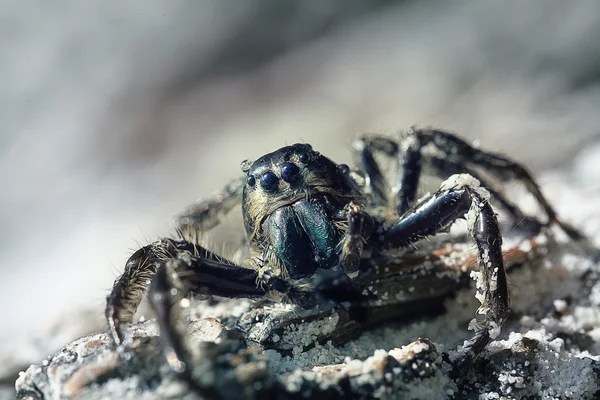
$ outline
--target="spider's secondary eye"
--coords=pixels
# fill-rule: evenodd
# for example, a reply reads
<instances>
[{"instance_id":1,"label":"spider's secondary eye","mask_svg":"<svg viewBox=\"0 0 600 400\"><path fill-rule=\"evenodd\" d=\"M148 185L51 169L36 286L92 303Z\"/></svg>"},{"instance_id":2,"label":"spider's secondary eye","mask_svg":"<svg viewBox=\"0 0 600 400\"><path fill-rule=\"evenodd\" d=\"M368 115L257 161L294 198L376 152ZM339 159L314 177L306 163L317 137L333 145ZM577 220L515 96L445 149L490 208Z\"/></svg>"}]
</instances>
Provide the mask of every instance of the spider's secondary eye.
<instances>
[{"instance_id":1,"label":"spider's secondary eye","mask_svg":"<svg viewBox=\"0 0 600 400\"><path fill-rule=\"evenodd\" d=\"M261 178L261 185L264 190L271 192L276 190L278 185L278 178L274 173L269 171L264 174Z\"/></svg>"},{"instance_id":2,"label":"spider's secondary eye","mask_svg":"<svg viewBox=\"0 0 600 400\"><path fill-rule=\"evenodd\" d=\"M298 157L299 157L299 160L303 163L307 163L309 160L309 155L306 153L300 153Z\"/></svg>"},{"instance_id":3,"label":"spider's secondary eye","mask_svg":"<svg viewBox=\"0 0 600 400\"><path fill-rule=\"evenodd\" d=\"M248 176L247 180L247 184L252 187L255 185L256 181L254 177L255 176L249 175L251 176Z\"/></svg>"},{"instance_id":4,"label":"spider's secondary eye","mask_svg":"<svg viewBox=\"0 0 600 400\"><path fill-rule=\"evenodd\" d=\"M285 163L282 168L281 173L281 177L287 182L293 182L299 175L300 170L298 166L292 163Z\"/></svg>"}]
</instances>

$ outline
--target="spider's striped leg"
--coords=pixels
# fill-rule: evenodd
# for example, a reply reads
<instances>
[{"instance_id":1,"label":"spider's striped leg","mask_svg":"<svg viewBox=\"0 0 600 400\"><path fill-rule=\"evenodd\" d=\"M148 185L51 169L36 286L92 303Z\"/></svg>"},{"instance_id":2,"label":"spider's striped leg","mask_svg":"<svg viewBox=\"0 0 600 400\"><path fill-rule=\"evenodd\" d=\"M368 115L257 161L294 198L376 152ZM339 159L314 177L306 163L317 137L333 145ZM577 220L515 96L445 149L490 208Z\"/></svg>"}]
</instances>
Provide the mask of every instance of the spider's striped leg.
<instances>
[{"instance_id":1,"label":"spider's striped leg","mask_svg":"<svg viewBox=\"0 0 600 400\"><path fill-rule=\"evenodd\" d=\"M482 304L478 312L483 314L483 319L477 323L474 337L459 350L459 356L454 360L455 372L467 370L473 362L489 342L499 334L501 327L510 313L506 273L504 267L501 247L502 239L496 216L488 201L486 190L470 185L468 175L462 175L462 182L452 187L444 187L419 205L405 214L394 224L382 233L383 237L382 247L397 248L405 247L422 239L445 230L458 219L468 215L469 227L473 239L477 246L481 278L477 285Z\"/></svg>"},{"instance_id":2,"label":"spider's striped leg","mask_svg":"<svg viewBox=\"0 0 600 400\"><path fill-rule=\"evenodd\" d=\"M457 160L460 164L471 165L480 168L503 181L516 180L522 183L534 197L547 215L549 224L554 223L560 226L569 237L574 240L584 240L585 236L575 228L561 221L558 217L556 212L543 195L540 188L526 168L520 164L500 155L478 149L451 133L430 129L417 129L412 131L424 144L431 143L453 160Z\"/></svg>"}]
</instances>

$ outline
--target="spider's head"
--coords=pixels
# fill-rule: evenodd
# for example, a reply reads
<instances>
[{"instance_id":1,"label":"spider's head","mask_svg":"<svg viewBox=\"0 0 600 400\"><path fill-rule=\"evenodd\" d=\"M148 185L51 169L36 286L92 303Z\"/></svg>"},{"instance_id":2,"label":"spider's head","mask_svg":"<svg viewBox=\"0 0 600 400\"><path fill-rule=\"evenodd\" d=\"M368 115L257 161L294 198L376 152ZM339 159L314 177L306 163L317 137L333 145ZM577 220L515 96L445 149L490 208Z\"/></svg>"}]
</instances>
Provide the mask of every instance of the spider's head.
<instances>
[{"instance_id":1,"label":"spider's head","mask_svg":"<svg viewBox=\"0 0 600 400\"><path fill-rule=\"evenodd\" d=\"M328 202L342 207L350 201L361 197L360 193L349 177L349 168L345 165L338 165L318 152L313 150L309 144L294 144L265 155L253 162L243 161L241 167L247 178L243 193L243 211L247 232L252 235L258 232L264 220L276 210L304 199L315 199L327 197Z\"/></svg>"}]
</instances>

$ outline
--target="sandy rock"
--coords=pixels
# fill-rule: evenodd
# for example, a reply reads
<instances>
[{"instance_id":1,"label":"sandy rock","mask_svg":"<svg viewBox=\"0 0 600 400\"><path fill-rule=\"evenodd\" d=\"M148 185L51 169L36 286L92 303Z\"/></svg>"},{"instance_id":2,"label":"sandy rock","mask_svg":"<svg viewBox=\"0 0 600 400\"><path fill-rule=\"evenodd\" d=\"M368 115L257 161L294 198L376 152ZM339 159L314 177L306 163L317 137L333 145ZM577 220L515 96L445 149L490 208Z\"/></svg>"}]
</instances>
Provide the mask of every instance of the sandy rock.
<instances>
[{"instance_id":1,"label":"sandy rock","mask_svg":"<svg viewBox=\"0 0 600 400\"><path fill-rule=\"evenodd\" d=\"M132 340L129 349L112 349L105 333L90 334L69 344L39 365L32 365L16 382L17 398L45 399L64 398L195 398L220 396L225 399L244 398L303 398L317 396L321 398L472 398L485 399L564 398L585 399L600 395L597 382L600 377L600 311L595 296L600 281L597 266L575 247L564 245L559 252L544 246L521 253L529 258L527 265L512 268L510 278L517 289L541 286L538 290L520 291L513 299L514 314L499 337L488 346L469 374L451 378L449 363L461 342L469 337L467 326L478 304L471 290L464 290L442 302L447 312L435 317L423 317L373 328L363 327L348 331L350 318L341 310L324 310L310 315L286 305L253 303L241 300L227 300L212 306L200 301L188 317L187 342L195 361L194 378L200 389L191 387L170 372L161 354L157 326L153 320L135 323L129 330ZM462 259L454 253L453 261ZM237 310L234 316L226 310Z\"/></svg>"}]
</instances>

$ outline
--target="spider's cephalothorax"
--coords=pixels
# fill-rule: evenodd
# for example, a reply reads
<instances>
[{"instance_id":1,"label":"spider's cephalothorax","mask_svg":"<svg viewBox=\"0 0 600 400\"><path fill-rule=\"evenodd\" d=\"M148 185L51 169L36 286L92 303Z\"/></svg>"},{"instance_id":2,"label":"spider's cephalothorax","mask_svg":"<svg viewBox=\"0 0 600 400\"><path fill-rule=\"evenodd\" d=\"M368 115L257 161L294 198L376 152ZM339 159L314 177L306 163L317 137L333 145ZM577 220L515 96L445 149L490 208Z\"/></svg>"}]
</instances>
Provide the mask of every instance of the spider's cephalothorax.
<instances>
[{"instance_id":1,"label":"spider's cephalothorax","mask_svg":"<svg viewBox=\"0 0 600 400\"><path fill-rule=\"evenodd\" d=\"M406 268L392 286L400 292L395 301L378 298L376 289L383 284L376 274L404 261L419 241L447 230L458 219L467 217L471 239L477 247L480 275L481 314L473 338L466 342L453 362L456 373L468 368L499 330L509 314L508 290L501 245L502 239L496 216L490 204L490 198L523 230L531 236L550 224L558 224L573 240L585 240L577 230L561 222L526 169L505 157L477 149L453 134L431 129L412 129L397 139L376 135L363 135L354 142L357 170L336 163L316 152L307 143L287 146L251 162L242 162L243 176L227 185L224 190L213 198L193 205L180 216L178 229L186 239L161 239L142 248L132 255L108 298L106 313L111 338L116 345L124 344L123 326L129 324L146 290L160 326L163 349L170 367L200 391L211 396L209 389L196 384L190 372L192 362L184 345L182 334L177 328L176 301L193 293L235 298L282 298L308 310L323 305L343 308L348 311L378 303L394 309L409 307L416 310L429 300L448 295L455 286L440 274ZM247 260L240 265L216 255L196 242L190 232L204 232L218 224L221 217L241 203L246 232ZM547 217L542 221L525 214L505 197L500 184L512 180L521 182L535 198ZM417 201L417 191L422 173L445 179L438 191ZM387 182L377 161L379 157L388 158L398 168L395 182ZM411 286L418 282L424 290L403 290L408 281Z\"/></svg>"},{"instance_id":2,"label":"spider's cephalothorax","mask_svg":"<svg viewBox=\"0 0 600 400\"><path fill-rule=\"evenodd\" d=\"M350 202L358 204L362 201L363 197L356 184L350 179L348 166L338 165L314 150L308 144L297 144L285 147L262 157L250 165L242 167L247 176L242 195L242 207L246 231L252 246L267 258L271 273L295 279L310 275L318 268L331 269L339 264L338 245L344 233L343 229L346 219L343 211Z\"/></svg>"}]
</instances>

